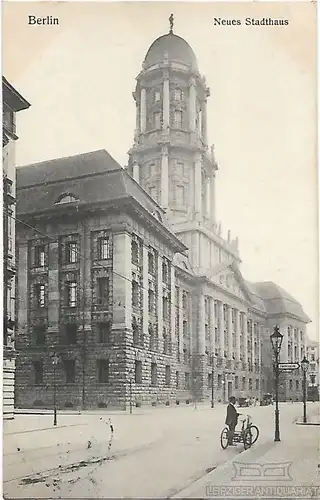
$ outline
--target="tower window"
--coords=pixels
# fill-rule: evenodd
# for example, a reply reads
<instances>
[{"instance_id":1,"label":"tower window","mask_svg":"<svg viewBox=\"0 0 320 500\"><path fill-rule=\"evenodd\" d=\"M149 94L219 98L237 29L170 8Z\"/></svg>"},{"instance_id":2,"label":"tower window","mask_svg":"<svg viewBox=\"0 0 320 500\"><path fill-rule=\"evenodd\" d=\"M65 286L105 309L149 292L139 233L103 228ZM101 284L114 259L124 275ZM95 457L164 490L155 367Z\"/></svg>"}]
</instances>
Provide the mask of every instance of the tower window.
<instances>
[{"instance_id":1,"label":"tower window","mask_svg":"<svg viewBox=\"0 0 320 500\"><path fill-rule=\"evenodd\" d=\"M70 307L76 307L77 303L77 283L75 282L68 282L66 285L66 305Z\"/></svg>"},{"instance_id":2,"label":"tower window","mask_svg":"<svg viewBox=\"0 0 320 500\"><path fill-rule=\"evenodd\" d=\"M174 89L173 94L173 96L174 100L179 101L183 99L183 91L180 89Z\"/></svg>"},{"instance_id":3,"label":"tower window","mask_svg":"<svg viewBox=\"0 0 320 500\"><path fill-rule=\"evenodd\" d=\"M174 122L173 124L174 128L182 128L182 111L175 111L174 114Z\"/></svg>"},{"instance_id":4,"label":"tower window","mask_svg":"<svg viewBox=\"0 0 320 500\"><path fill-rule=\"evenodd\" d=\"M159 102L161 99L161 94L158 90L157 92L156 90L154 98L155 102Z\"/></svg>"},{"instance_id":5,"label":"tower window","mask_svg":"<svg viewBox=\"0 0 320 500\"><path fill-rule=\"evenodd\" d=\"M155 114L154 112L154 128L156 129L160 129L161 127L161 114L160 112L156 112Z\"/></svg>"}]
</instances>

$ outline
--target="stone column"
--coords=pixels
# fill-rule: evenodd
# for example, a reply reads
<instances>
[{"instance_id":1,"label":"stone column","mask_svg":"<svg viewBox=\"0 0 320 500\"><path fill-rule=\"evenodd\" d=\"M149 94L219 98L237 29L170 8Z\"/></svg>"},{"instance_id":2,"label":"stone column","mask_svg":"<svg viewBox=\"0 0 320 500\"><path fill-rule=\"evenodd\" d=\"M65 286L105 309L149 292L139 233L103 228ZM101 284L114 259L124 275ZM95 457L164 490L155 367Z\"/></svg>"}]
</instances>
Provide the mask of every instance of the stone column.
<instances>
[{"instance_id":1,"label":"stone column","mask_svg":"<svg viewBox=\"0 0 320 500\"><path fill-rule=\"evenodd\" d=\"M140 183L140 168L138 163L136 162L134 162L133 165L133 176L134 180L138 183Z\"/></svg>"},{"instance_id":2,"label":"stone column","mask_svg":"<svg viewBox=\"0 0 320 500\"><path fill-rule=\"evenodd\" d=\"M210 206L211 200L210 201L211 195L211 185L210 178L206 178L206 215L208 219L210 216L210 210L211 204Z\"/></svg>"},{"instance_id":3,"label":"stone column","mask_svg":"<svg viewBox=\"0 0 320 500\"><path fill-rule=\"evenodd\" d=\"M19 257L18 258L19 265L18 268L18 276L17 297L19 297L18 320L18 326L15 330L24 335L28 333L28 303L29 299L28 286L28 243L23 244L19 243L18 252ZM56 283L57 287L59 287L59 283ZM59 245L56 242L55 245Z\"/></svg>"},{"instance_id":4,"label":"stone column","mask_svg":"<svg viewBox=\"0 0 320 500\"><path fill-rule=\"evenodd\" d=\"M183 347L184 349L183 342L183 290L180 286L179 301L179 335L180 355L180 359L182 362L183 358Z\"/></svg>"},{"instance_id":5,"label":"stone column","mask_svg":"<svg viewBox=\"0 0 320 500\"><path fill-rule=\"evenodd\" d=\"M287 326L284 326L284 330L283 335L284 335L283 340L283 345L280 354L280 358L282 361L283 362L288 362L288 330Z\"/></svg>"},{"instance_id":6,"label":"stone column","mask_svg":"<svg viewBox=\"0 0 320 500\"><path fill-rule=\"evenodd\" d=\"M233 352L233 337L232 332L233 334L232 315L232 307L230 306L228 306L228 359L231 360L232 360Z\"/></svg>"},{"instance_id":7,"label":"stone column","mask_svg":"<svg viewBox=\"0 0 320 500\"><path fill-rule=\"evenodd\" d=\"M215 222L215 173L213 173L210 179L210 191L211 189L210 198L210 208L211 218L212 222Z\"/></svg>"},{"instance_id":8,"label":"stone column","mask_svg":"<svg viewBox=\"0 0 320 500\"><path fill-rule=\"evenodd\" d=\"M131 330L132 322L132 287L131 283L132 279L131 260L131 235L123 231L123 233L115 233L113 236L113 296L114 303L113 308L113 329L126 329Z\"/></svg>"},{"instance_id":9,"label":"stone column","mask_svg":"<svg viewBox=\"0 0 320 500\"><path fill-rule=\"evenodd\" d=\"M200 294L199 299L199 340L199 354L204 356L205 352L205 298L204 294Z\"/></svg>"},{"instance_id":10,"label":"stone column","mask_svg":"<svg viewBox=\"0 0 320 500\"><path fill-rule=\"evenodd\" d=\"M254 371L255 365L255 346L254 342L255 338L255 323L252 319L252 337L251 341L252 345L252 367Z\"/></svg>"},{"instance_id":11,"label":"stone column","mask_svg":"<svg viewBox=\"0 0 320 500\"><path fill-rule=\"evenodd\" d=\"M240 362L240 356L241 352L240 345L240 335L241 331L240 320L240 311L236 309L235 329L236 333L236 361L239 362Z\"/></svg>"},{"instance_id":12,"label":"stone column","mask_svg":"<svg viewBox=\"0 0 320 500\"><path fill-rule=\"evenodd\" d=\"M301 357L301 333L299 329L297 329L298 335L298 360L296 361L300 362L302 358Z\"/></svg>"},{"instance_id":13,"label":"stone column","mask_svg":"<svg viewBox=\"0 0 320 500\"><path fill-rule=\"evenodd\" d=\"M202 179L202 174L201 170L202 166L202 162L201 153L197 153L195 156L195 180L194 184L195 202L195 211L198 216L201 216L202 212L202 201L201 197Z\"/></svg>"},{"instance_id":14,"label":"stone column","mask_svg":"<svg viewBox=\"0 0 320 500\"><path fill-rule=\"evenodd\" d=\"M245 313L243 313L243 329L244 347L244 356L243 361L246 363L248 363L248 335L247 318L247 314Z\"/></svg>"},{"instance_id":15,"label":"stone column","mask_svg":"<svg viewBox=\"0 0 320 500\"><path fill-rule=\"evenodd\" d=\"M149 288L148 275L148 247L143 244L143 253L142 257L143 261L143 268L142 272L143 276L143 318L142 331L144 339L146 340L148 336L149 311L148 302L148 292Z\"/></svg>"},{"instance_id":16,"label":"stone column","mask_svg":"<svg viewBox=\"0 0 320 500\"><path fill-rule=\"evenodd\" d=\"M144 133L146 129L146 90L145 88L141 88L140 108L140 129L141 133Z\"/></svg>"},{"instance_id":17,"label":"stone column","mask_svg":"<svg viewBox=\"0 0 320 500\"><path fill-rule=\"evenodd\" d=\"M157 293L158 321L158 334L159 341L160 343L160 339L162 344L163 334L163 302L162 304L163 296L163 292L162 271L162 258L159 254L158 257L158 280ZM159 348L161 347L160 345Z\"/></svg>"},{"instance_id":18,"label":"stone column","mask_svg":"<svg viewBox=\"0 0 320 500\"><path fill-rule=\"evenodd\" d=\"M168 198L169 186L168 165L168 149L166 146L162 148L161 155L161 204L163 208L167 208L168 206Z\"/></svg>"},{"instance_id":19,"label":"stone column","mask_svg":"<svg viewBox=\"0 0 320 500\"><path fill-rule=\"evenodd\" d=\"M202 103L202 139L205 145L207 145L208 141L207 136L207 100L204 100Z\"/></svg>"},{"instance_id":20,"label":"stone column","mask_svg":"<svg viewBox=\"0 0 320 500\"><path fill-rule=\"evenodd\" d=\"M174 343L175 337L175 313L176 307L175 286L175 270L173 265L171 263L171 285L170 290L171 300L170 309L171 313L170 324L170 343L171 347Z\"/></svg>"},{"instance_id":21,"label":"stone column","mask_svg":"<svg viewBox=\"0 0 320 500\"><path fill-rule=\"evenodd\" d=\"M215 354L215 314L214 299L212 298L210 298L210 314L211 312L210 319L210 343L211 353Z\"/></svg>"},{"instance_id":22,"label":"stone column","mask_svg":"<svg viewBox=\"0 0 320 500\"><path fill-rule=\"evenodd\" d=\"M59 246L58 242L51 242L48 246L48 333L54 335L50 335L50 343L57 344L61 341L58 337L59 331L59 319L60 303L59 280Z\"/></svg>"},{"instance_id":23,"label":"stone column","mask_svg":"<svg viewBox=\"0 0 320 500\"><path fill-rule=\"evenodd\" d=\"M220 301L219 304L219 326L219 343L220 357L224 358L224 349L225 345L224 340L224 311L223 302Z\"/></svg>"},{"instance_id":24,"label":"stone column","mask_svg":"<svg viewBox=\"0 0 320 500\"><path fill-rule=\"evenodd\" d=\"M196 83L194 78L193 77L190 81L189 86L189 124L190 130L191 132L195 132L196 128Z\"/></svg>"},{"instance_id":25,"label":"stone column","mask_svg":"<svg viewBox=\"0 0 320 500\"><path fill-rule=\"evenodd\" d=\"M163 126L164 130L166 130L170 123L170 95L169 80L169 76L168 72L165 72L164 76L163 89Z\"/></svg>"}]
</instances>

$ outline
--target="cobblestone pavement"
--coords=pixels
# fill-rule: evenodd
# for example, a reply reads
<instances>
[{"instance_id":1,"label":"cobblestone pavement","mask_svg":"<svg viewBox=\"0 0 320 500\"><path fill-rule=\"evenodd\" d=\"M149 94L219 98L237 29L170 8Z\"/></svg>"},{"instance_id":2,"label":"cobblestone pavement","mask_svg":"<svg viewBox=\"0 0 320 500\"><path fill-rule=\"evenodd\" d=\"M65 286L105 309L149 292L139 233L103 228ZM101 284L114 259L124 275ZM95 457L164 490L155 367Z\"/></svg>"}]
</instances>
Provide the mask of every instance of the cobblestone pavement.
<instances>
[{"instance_id":1,"label":"cobblestone pavement","mask_svg":"<svg viewBox=\"0 0 320 500\"><path fill-rule=\"evenodd\" d=\"M5 423L4 452L4 497L9 498L59 498L154 497L191 496L202 488L201 497L205 494L201 482L212 474L229 479L222 471L232 460L242 456L243 446L239 445L223 451L220 446L220 432L223 427L226 409L225 405L217 405L214 410L207 406L167 408L135 412L131 415L120 413L108 414L104 413L73 415L59 415L58 428L52 428L52 416L21 416L14 422ZM273 434L274 406L245 408L242 412L251 414L253 421L260 427L260 438L249 453L262 453L274 449ZM280 404L280 424L285 434L289 428L299 429L296 451L302 446L307 427L293 425L302 414L302 404ZM315 413L320 410L316 402L309 411ZM284 437L294 442L292 435ZM112 434L109 417L113 427Z\"/></svg>"}]
</instances>

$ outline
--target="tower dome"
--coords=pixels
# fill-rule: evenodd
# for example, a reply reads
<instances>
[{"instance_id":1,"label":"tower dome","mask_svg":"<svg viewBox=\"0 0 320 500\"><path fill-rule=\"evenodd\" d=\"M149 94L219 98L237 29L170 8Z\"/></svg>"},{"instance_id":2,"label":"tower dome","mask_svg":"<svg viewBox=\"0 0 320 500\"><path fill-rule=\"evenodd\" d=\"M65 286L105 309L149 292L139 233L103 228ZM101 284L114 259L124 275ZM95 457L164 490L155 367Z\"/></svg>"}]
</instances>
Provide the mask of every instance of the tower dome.
<instances>
[{"instance_id":1,"label":"tower dome","mask_svg":"<svg viewBox=\"0 0 320 500\"><path fill-rule=\"evenodd\" d=\"M156 64L162 63L167 56L169 62L178 62L190 66L194 70L198 70L197 60L192 48L190 46L184 39L170 32L170 33L161 36L154 41L147 52L144 63L146 69Z\"/></svg>"}]
</instances>

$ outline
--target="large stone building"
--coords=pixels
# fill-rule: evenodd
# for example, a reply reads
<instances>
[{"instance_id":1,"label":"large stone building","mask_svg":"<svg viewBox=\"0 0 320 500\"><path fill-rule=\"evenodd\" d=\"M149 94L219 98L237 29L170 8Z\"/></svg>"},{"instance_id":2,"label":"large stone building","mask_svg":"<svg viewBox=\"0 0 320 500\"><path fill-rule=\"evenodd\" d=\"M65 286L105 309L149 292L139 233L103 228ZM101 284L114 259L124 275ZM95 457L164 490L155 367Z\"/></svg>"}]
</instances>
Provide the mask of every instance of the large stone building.
<instances>
[{"instance_id":1,"label":"large stone building","mask_svg":"<svg viewBox=\"0 0 320 500\"><path fill-rule=\"evenodd\" d=\"M56 372L58 406L81 407L113 405L127 407L131 398L134 404L159 403L169 404L213 397L215 401L224 401L231 395L260 397L262 392L271 392L272 376L271 350L269 337L275 324L279 324L284 335L283 360L302 359L305 347L305 326L309 320L298 303L286 292L272 282L249 284L241 274L237 238L223 237L216 219L215 194L218 167L212 147L208 148L206 107L210 92L198 70L196 57L188 43L170 31L152 44L145 57L133 96L136 104L136 129L127 167L123 168L104 150L23 167L18 170L18 217L23 220L18 232L19 275L19 348L17 388L17 405L22 406L51 406L53 398L53 371L51 356L57 352L60 360ZM293 384L286 378L282 381L282 399L299 394L301 374L296 373L292 376Z\"/></svg>"},{"instance_id":2,"label":"large stone building","mask_svg":"<svg viewBox=\"0 0 320 500\"><path fill-rule=\"evenodd\" d=\"M14 340L16 328L15 321L15 276L16 272L15 253L15 203L16 199L15 178L15 142L18 138L16 134L16 113L22 110L27 109L30 105L3 76L2 81L3 115L3 123L2 127L3 145L3 220L3 414L6 419L13 418L14 414L14 387L15 365L15 353Z\"/></svg>"}]
</instances>

